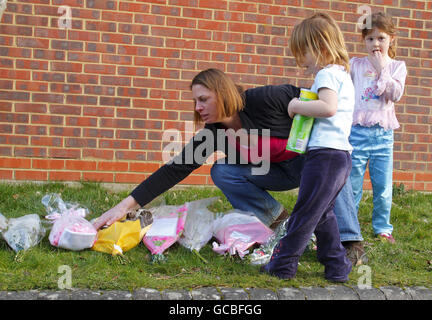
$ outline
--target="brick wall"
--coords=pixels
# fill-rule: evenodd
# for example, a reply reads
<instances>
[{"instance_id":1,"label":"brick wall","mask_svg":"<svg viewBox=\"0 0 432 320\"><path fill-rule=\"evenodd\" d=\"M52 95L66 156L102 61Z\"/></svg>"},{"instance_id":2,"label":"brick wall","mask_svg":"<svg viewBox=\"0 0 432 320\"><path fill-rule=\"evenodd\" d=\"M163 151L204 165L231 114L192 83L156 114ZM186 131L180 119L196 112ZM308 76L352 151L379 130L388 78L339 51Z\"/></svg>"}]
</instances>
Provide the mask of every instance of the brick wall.
<instances>
[{"instance_id":1,"label":"brick wall","mask_svg":"<svg viewBox=\"0 0 432 320\"><path fill-rule=\"evenodd\" d=\"M362 55L363 50L356 24L362 13L360 6L367 5L374 10L385 10L394 16L400 30L397 57L407 62L408 72L405 95L396 107L401 126L395 133L394 180L410 188L432 191L432 95L432 2L404 0L343 1L279 0L154 0L132 1L92 0L10 0L0 23L0 178L4 180L76 181L83 180L122 183L139 183L163 163L162 149L169 143L162 138L167 129L178 129L182 134L192 119L192 105L188 85L193 76L200 70L210 67L220 68L247 87L288 82L300 86L309 86L312 80L303 78L287 48L288 38L294 25L317 10L329 11L340 23L351 55ZM209 165L205 165L185 180L183 184L210 184Z\"/></svg>"}]
</instances>

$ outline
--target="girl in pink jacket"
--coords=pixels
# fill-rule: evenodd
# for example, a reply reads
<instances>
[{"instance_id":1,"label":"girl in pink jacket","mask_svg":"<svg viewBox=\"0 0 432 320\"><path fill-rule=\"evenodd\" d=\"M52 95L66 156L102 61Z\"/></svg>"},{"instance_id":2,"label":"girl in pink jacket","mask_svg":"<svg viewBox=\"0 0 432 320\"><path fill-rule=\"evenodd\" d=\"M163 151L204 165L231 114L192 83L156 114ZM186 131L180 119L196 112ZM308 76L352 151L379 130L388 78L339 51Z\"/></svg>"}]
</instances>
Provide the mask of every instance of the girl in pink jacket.
<instances>
[{"instance_id":1,"label":"girl in pink jacket","mask_svg":"<svg viewBox=\"0 0 432 320\"><path fill-rule=\"evenodd\" d=\"M350 60L351 75L355 88L355 106L353 118L353 124L349 141L354 149L352 153L352 170L350 175L357 211L361 200L364 175L368 163L373 192L373 202L372 225L375 235L392 243L395 241L392 235L393 227L390 223L390 215L392 200L392 186L394 129L400 128L395 113L394 103L400 100L404 91L404 85L407 73L405 62L394 60L395 54L394 42L396 34L396 29L390 17L382 13L374 13L366 18L362 35L368 56L360 58L355 57Z\"/></svg>"}]
</instances>

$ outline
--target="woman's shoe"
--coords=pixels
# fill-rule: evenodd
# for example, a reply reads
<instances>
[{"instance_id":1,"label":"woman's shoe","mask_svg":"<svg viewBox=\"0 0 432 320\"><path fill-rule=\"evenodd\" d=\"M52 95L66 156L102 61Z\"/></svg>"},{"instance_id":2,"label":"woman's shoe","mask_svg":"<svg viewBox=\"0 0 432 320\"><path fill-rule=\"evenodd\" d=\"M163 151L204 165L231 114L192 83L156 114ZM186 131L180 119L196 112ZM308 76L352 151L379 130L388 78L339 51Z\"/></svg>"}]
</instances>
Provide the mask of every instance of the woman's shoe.
<instances>
[{"instance_id":1,"label":"woman's shoe","mask_svg":"<svg viewBox=\"0 0 432 320\"><path fill-rule=\"evenodd\" d=\"M283 210L279 216L269 227L271 230L275 230L279 225L280 224L288 218L290 214L286 209L283 209Z\"/></svg>"},{"instance_id":2,"label":"woman's shoe","mask_svg":"<svg viewBox=\"0 0 432 320\"><path fill-rule=\"evenodd\" d=\"M345 241L341 243L345 247L347 257L351 262L353 266L358 266L368 262L368 259L366 254L364 248L362 241Z\"/></svg>"}]
</instances>

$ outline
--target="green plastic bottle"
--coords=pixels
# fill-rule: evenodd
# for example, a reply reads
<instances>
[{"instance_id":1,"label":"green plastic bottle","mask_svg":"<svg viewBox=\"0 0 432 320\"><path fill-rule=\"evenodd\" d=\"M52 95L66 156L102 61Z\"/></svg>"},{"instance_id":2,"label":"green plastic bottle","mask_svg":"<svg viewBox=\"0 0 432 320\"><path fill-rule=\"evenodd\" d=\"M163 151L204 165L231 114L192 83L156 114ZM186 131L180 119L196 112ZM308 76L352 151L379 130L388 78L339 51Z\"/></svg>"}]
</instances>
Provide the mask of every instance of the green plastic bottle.
<instances>
[{"instance_id":1,"label":"green plastic bottle","mask_svg":"<svg viewBox=\"0 0 432 320\"><path fill-rule=\"evenodd\" d=\"M287 150L303 154L305 153L314 122L314 118L298 114L296 114L293 119L293 121L286 148ZM317 100L319 95L307 89L301 89L300 96L300 100L304 101Z\"/></svg>"}]
</instances>

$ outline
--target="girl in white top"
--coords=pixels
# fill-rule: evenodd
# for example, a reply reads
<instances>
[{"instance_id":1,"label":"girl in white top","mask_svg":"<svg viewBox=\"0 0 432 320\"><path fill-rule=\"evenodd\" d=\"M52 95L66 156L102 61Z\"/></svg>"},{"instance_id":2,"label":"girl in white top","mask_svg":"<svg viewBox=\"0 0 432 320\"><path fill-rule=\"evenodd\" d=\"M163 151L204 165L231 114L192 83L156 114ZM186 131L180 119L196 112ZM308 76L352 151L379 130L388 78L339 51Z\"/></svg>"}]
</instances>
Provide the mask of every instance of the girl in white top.
<instances>
[{"instance_id":1,"label":"girl in white top","mask_svg":"<svg viewBox=\"0 0 432 320\"><path fill-rule=\"evenodd\" d=\"M290 48L299 66L306 68L306 72L315 75L315 80L311 90L318 94L318 100L310 101L301 101L295 98L289 103L288 112L291 118L297 113L314 117L315 121L309 142L302 174L297 202L288 221L286 234L275 247L270 262L262 268L263 271L284 279L295 277L299 260L313 232L317 239L317 258L325 267L325 279L337 282L346 282L352 266L341 243L336 217L333 211L335 199L349 175L351 164L350 152L351 146L348 140L354 106L354 88L349 73L349 60L342 34L336 22L328 14L318 13L295 26L290 41Z\"/></svg>"}]
</instances>

